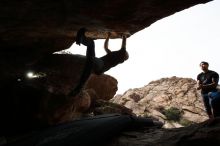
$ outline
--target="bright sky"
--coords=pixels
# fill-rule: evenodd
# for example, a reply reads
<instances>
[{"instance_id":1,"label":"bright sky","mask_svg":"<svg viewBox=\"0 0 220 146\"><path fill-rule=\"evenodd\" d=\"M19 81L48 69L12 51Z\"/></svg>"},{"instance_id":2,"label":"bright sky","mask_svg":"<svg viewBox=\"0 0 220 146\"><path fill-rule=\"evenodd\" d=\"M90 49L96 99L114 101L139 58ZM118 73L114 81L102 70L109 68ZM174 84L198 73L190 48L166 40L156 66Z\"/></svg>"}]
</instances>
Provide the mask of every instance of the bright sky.
<instances>
[{"instance_id":1,"label":"bright sky","mask_svg":"<svg viewBox=\"0 0 220 146\"><path fill-rule=\"evenodd\" d=\"M125 62L106 72L108 74L114 77L118 80L118 94L122 94L127 90L131 88L138 88L148 84L151 81L166 77L170 77L174 76L181 77L186 77L196 79L197 74L201 72L199 65L200 61L206 61L210 63L209 69L217 72L220 74L220 6L220 0L216 0L204 5L198 5L177 13L153 23L150 27L136 33L127 39L127 50L129 53L129 59ZM106 54L103 49L104 39L95 41L97 58ZM85 54L86 50L86 47L80 46L79 48L75 43L70 49L73 54ZM109 48L112 50L120 49L121 43L121 39L109 40Z\"/></svg>"}]
</instances>

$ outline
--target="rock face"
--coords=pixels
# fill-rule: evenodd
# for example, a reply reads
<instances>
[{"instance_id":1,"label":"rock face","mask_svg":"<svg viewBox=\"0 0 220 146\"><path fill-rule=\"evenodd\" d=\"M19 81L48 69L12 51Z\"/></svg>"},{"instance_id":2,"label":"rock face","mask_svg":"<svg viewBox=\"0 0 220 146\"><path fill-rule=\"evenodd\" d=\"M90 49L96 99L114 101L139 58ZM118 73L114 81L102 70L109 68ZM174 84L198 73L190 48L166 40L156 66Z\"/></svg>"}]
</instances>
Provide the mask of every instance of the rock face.
<instances>
[{"instance_id":1,"label":"rock face","mask_svg":"<svg viewBox=\"0 0 220 146\"><path fill-rule=\"evenodd\" d=\"M118 83L116 79L108 75L101 75L101 76L93 74L90 78L87 84L86 83L86 88L89 89L93 89L96 93L99 99L108 100L112 99L116 93L118 89L117 85Z\"/></svg>"},{"instance_id":2,"label":"rock face","mask_svg":"<svg viewBox=\"0 0 220 146\"><path fill-rule=\"evenodd\" d=\"M159 80L150 82L150 83L142 88L135 89L131 89L127 91L122 95L115 96L112 100L114 103L118 103L123 105L133 110L134 113L140 116L149 116L154 117L162 121L166 122L164 128L169 128L185 126L189 124L202 122L207 119L206 113L205 113L203 104L199 91L196 90L196 81L188 78L183 78L174 77L170 78L163 78Z\"/></svg>"}]
</instances>

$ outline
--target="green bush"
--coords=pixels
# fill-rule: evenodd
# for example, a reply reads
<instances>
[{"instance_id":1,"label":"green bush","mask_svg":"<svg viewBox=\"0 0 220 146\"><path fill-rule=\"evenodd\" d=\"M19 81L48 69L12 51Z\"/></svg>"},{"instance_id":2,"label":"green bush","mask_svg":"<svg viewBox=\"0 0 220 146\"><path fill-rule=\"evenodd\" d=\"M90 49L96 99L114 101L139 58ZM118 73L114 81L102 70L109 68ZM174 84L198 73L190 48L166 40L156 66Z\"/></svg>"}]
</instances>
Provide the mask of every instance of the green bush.
<instances>
[{"instance_id":1,"label":"green bush","mask_svg":"<svg viewBox=\"0 0 220 146\"><path fill-rule=\"evenodd\" d=\"M195 123L186 119L181 119L179 123L183 126L185 126L183 127L189 126Z\"/></svg>"},{"instance_id":2,"label":"green bush","mask_svg":"<svg viewBox=\"0 0 220 146\"><path fill-rule=\"evenodd\" d=\"M168 109L164 109L164 111L162 113L166 116L167 120L174 121L179 121L182 115L181 110L175 107L172 107Z\"/></svg>"}]
</instances>

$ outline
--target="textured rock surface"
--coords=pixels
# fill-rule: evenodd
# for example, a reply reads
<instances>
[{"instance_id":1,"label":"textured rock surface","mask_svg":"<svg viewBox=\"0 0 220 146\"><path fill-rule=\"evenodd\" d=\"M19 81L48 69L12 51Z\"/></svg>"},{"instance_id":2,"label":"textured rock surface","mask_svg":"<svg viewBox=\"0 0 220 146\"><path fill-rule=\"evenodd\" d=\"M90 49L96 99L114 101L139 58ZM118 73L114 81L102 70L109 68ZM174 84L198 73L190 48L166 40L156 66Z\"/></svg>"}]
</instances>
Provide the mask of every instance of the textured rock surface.
<instances>
[{"instance_id":1,"label":"textured rock surface","mask_svg":"<svg viewBox=\"0 0 220 146\"><path fill-rule=\"evenodd\" d=\"M220 145L220 139L219 141L220 131L220 119L215 119L214 121L210 122L211 121L206 121L202 123L198 124L195 124L188 127L169 129L148 129L144 131L128 132L122 134L119 138L115 139L116 140L107 146L202 146L209 146L211 145L216 146Z\"/></svg>"},{"instance_id":2,"label":"textured rock surface","mask_svg":"<svg viewBox=\"0 0 220 146\"><path fill-rule=\"evenodd\" d=\"M94 108L92 110L93 114L96 115L109 114L118 113L123 114L134 115L136 114L132 113L132 110L128 108L125 107L125 106L118 104L103 100L99 100L101 99L97 100L96 100L94 104Z\"/></svg>"},{"instance_id":3,"label":"textured rock surface","mask_svg":"<svg viewBox=\"0 0 220 146\"><path fill-rule=\"evenodd\" d=\"M118 89L117 85L118 83L116 79L108 75L95 75L93 74L90 78L87 84L86 83L86 87L87 89L91 89L95 90L96 94L97 94L98 98L105 100L109 100L113 98L116 93Z\"/></svg>"},{"instance_id":4,"label":"textured rock surface","mask_svg":"<svg viewBox=\"0 0 220 146\"><path fill-rule=\"evenodd\" d=\"M118 33L130 33L132 34L148 26L157 20L197 4L209 2L211 0L188 0L182 1L168 0L170 1L156 0L139 1L131 0L115 0L111 1L107 0L97 0L93 1L83 0L77 0L73 1L69 0L61 1L56 1L46 0L42 1L30 0L31 1L23 0L10 2L6 0L2 0L0 3L0 16L1 20L0 33L0 49L7 49L22 46L28 51L33 51L34 48L39 51L46 48L44 51L53 51L68 48L74 40L74 37L77 30L83 26L89 29L91 32L90 36L94 38L103 38L106 31L116 32L116 36L118 37Z\"/></svg>"},{"instance_id":5,"label":"textured rock surface","mask_svg":"<svg viewBox=\"0 0 220 146\"><path fill-rule=\"evenodd\" d=\"M173 77L171 78L163 78L159 80L150 82L150 83L142 88L132 89L128 90L121 96L116 96L111 100L115 103L119 103L133 110L134 113L141 116L151 116L161 120L167 123L163 126L167 128L178 127L191 122L199 123L207 119L206 113L205 113L203 105L200 94L196 89L196 81L192 79L188 78L183 78ZM178 109L179 113L177 113L182 118L178 119L169 121L168 113L171 108Z\"/></svg>"}]
</instances>

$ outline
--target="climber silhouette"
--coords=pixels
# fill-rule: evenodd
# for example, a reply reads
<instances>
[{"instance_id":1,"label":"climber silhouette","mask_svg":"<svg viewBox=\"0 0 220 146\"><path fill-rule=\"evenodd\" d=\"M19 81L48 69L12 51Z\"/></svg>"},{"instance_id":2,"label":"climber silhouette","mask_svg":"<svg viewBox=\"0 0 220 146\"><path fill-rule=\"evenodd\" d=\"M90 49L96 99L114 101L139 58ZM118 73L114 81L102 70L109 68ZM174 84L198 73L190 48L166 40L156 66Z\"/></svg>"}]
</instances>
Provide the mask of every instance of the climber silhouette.
<instances>
[{"instance_id":1,"label":"climber silhouette","mask_svg":"<svg viewBox=\"0 0 220 146\"><path fill-rule=\"evenodd\" d=\"M122 35L122 42L121 49L117 51L113 51L109 50L108 45L109 40L111 33L108 33L108 35L106 39L104 44L104 48L107 54L99 59L104 63L104 64L100 72L97 73L102 73L121 63L122 63L129 58L128 52L126 50L126 36L124 35Z\"/></svg>"},{"instance_id":2,"label":"climber silhouette","mask_svg":"<svg viewBox=\"0 0 220 146\"><path fill-rule=\"evenodd\" d=\"M95 45L94 40L85 36L85 32L88 30L85 28L81 28L77 33L76 40L76 44L80 45L82 44L86 46L87 46L86 57L86 61L85 66L84 68L78 84L69 94L70 96L74 96L79 93L84 86L86 82L92 73L99 75L121 63L128 59L128 54L126 50L126 36L124 35L122 35L122 42L121 49L117 51L112 51L108 48L108 44L111 33L108 33L107 37L104 44L104 48L107 54L102 57L99 58L95 57Z\"/></svg>"},{"instance_id":3,"label":"climber silhouette","mask_svg":"<svg viewBox=\"0 0 220 146\"><path fill-rule=\"evenodd\" d=\"M69 94L69 96L74 96L79 93L90 76L93 68L93 62L95 55L95 44L93 40L92 39L85 36L86 28L81 28L77 33L76 40L76 44L80 45L81 44L87 46L86 57L86 61L85 66L84 68L78 84Z\"/></svg>"}]
</instances>

